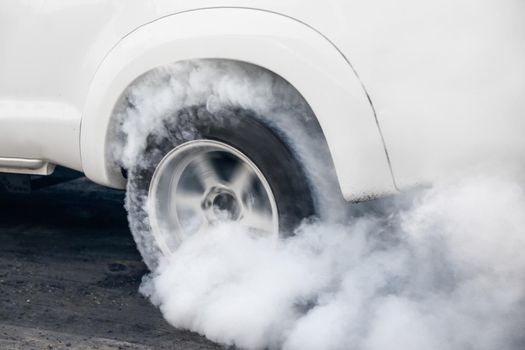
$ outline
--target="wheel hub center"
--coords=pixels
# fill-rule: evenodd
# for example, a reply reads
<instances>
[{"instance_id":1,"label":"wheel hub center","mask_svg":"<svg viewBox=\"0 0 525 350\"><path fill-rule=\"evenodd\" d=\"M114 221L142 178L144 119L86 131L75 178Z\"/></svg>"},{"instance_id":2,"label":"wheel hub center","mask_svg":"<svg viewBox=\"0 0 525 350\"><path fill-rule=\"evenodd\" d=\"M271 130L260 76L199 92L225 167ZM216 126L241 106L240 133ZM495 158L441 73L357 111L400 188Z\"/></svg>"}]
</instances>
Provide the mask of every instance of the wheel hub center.
<instances>
[{"instance_id":1,"label":"wheel hub center","mask_svg":"<svg viewBox=\"0 0 525 350\"><path fill-rule=\"evenodd\" d=\"M239 219L241 215L241 206L235 194L226 189L220 188L213 188L206 197L204 204L204 209L206 213L206 216L209 222L214 223L228 221L235 221Z\"/></svg>"}]
</instances>

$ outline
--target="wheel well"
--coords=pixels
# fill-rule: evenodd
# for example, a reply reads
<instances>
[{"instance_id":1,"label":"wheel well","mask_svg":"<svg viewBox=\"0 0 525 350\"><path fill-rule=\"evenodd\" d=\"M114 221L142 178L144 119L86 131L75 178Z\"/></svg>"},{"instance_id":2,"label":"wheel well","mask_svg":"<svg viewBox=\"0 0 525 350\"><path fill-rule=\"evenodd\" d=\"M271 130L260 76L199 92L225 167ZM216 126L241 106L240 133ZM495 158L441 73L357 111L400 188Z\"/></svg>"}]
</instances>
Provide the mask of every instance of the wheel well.
<instances>
[{"instance_id":1,"label":"wheel well","mask_svg":"<svg viewBox=\"0 0 525 350\"><path fill-rule=\"evenodd\" d=\"M318 120L308 102L296 88L280 75L265 68L248 62L224 59L200 59L175 62L169 65L155 68L136 78L122 93L114 107L107 136L108 140L106 153L110 168L119 168L118 173L124 176L132 161L145 145L145 139L139 140L159 126L163 119L157 115L165 115L193 104L204 103L209 110L220 108L222 104L254 110L254 115L260 116L262 122L275 132L300 161L306 166L315 159L324 159L334 178L336 178L330 152L322 129ZM159 104L154 104L153 99L161 100Z\"/></svg>"},{"instance_id":2,"label":"wheel well","mask_svg":"<svg viewBox=\"0 0 525 350\"><path fill-rule=\"evenodd\" d=\"M300 92L282 77L262 67L244 62L229 60L206 59L179 62L152 70L139 77L124 91L115 107L108 136L110 139L108 157L112 162L111 166L120 168L122 174L127 169L133 168L143 153L148 152L147 146L155 139L169 138L170 134L164 124L183 122L175 117L178 112L196 106L205 106L205 111L220 118L220 111L224 109L241 109L250 111L249 115L264 125L277 136L297 161L313 199L316 210L321 217L328 218L336 214L343 198L329 149L320 125L313 111ZM183 128L184 132L193 132L190 120L188 128ZM261 152L266 152L265 147L261 144Z\"/></svg>"}]
</instances>

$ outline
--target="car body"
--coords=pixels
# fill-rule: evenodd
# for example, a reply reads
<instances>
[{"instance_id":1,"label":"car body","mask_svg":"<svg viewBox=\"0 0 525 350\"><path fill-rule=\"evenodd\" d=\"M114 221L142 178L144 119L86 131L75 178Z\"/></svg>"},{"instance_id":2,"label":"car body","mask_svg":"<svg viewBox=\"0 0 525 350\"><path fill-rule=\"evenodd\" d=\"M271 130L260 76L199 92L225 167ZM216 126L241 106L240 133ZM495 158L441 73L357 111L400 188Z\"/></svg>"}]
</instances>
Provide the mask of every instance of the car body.
<instances>
[{"instance_id":1,"label":"car body","mask_svg":"<svg viewBox=\"0 0 525 350\"><path fill-rule=\"evenodd\" d=\"M108 131L114 107L125 89L138 77L156 67L183 60L219 58L241 61L260 66L284 78L299 91L314 111L329 146L342 193L347 200L357 200L372 195L391 193L486 163L496 166L525 159L525 117L525 64L525 3L519 0L398 1L378 0L334 0L329 2L297 0L269 0L263 1L217 0L129 0L49 0L13 1L1 0L0 5L0 170L5 172L49 174L55 164L81 171L94 181L107 186L123 188L126 180L107 157Z\"/></svg>"}]
</instances>

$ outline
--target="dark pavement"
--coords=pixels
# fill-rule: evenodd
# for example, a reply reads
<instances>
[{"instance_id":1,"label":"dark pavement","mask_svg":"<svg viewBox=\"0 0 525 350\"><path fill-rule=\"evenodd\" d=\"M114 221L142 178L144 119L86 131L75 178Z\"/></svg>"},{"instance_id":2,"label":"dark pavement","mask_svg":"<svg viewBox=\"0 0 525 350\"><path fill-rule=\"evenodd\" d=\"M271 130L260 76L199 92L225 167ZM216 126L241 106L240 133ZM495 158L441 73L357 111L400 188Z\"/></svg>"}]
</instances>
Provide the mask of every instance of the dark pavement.
<instances>
[{"instance_id":1,"label":"dark pavement","mask_svg":"<svg viewBox=\"0 0 525 350\"><path fill-rule=\"evenodd\" d=\"M0 349L215 349L220 348L200 336L186 331L175 330L163 320L161 313L138 293L141 278L147 271L136 249L127 225L126 214L123 208L123 192L103 189L83 178L42 188L29 195L0 194Z\"/></svg>"}]
</instances>

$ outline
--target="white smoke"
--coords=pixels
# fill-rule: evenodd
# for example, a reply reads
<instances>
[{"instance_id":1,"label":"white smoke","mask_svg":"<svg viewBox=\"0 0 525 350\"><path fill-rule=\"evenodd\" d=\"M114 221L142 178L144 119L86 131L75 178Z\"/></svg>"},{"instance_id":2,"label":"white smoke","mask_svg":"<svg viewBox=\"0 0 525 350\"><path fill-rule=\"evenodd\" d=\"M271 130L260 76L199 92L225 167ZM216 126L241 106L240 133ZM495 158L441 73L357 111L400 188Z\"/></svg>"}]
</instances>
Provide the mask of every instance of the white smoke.
<instances>
[{"instance_id":1,"label":"white smoke","mask_svg":"<svg viewBox=\"0 0 525 350\"><path fill-rule=\"evenodd\" d=\"M145 278L141 290L157 306L172 325L198 332L219 343L250 349L347 349L370 350L395 349L464 350L523 349L525 345L525 193L520 180L501 175L468 177L461 180L444 182L414 194L377 204L379 208L369 205L354 213L345 224L309 223L300 228L294 237L276 242L264 237L253 237L234 224L224 225L187 239L172 256L163 259L153 273ZM188 106L205 105L210 112L224 104L252 109L261 117L272 116L263 122L285 131L285 136L307 167L315 170L319 155L314 152L315 143L301 132L296 121L311 116L308 107L296 91L277 76L252 66L226 61L196 61L179 63L158 69L139 79L126 94L117 112L115 139L121 140L112 149L114 158L125 168L132 169L145 151L149 137L165 137L163 122L177 123L176 112ZM144 254L155 254L155 247L143 246L152 240L146 229L148 217L131 217L131 229ZM140 197L132 199L128 196L128 208L148 202ZM314 183L324 175L314 172L309 175ZM136 191L133 182L128 182L128 192Z\"/></svg>"},{"instance_id":2,"label":"white smoke","mask_svg":"<svg viewBox=\"0 0 525 350\"><path fill-rule=\"evenodd\" d=\"M478 177L436 186L417 194L408 208L391 210L387 215L371 214L355 218L346 225L309 224L301 228L295 237L275 243L269 239L252 237L233 225L219 227L189 239L144 282L142 289L173 326L192 330L220 343L248 349L355 349L372 350L395 349L523 349L525 342L525 196L523 186L495 177Z\"/></svg>"}]
</instances>

